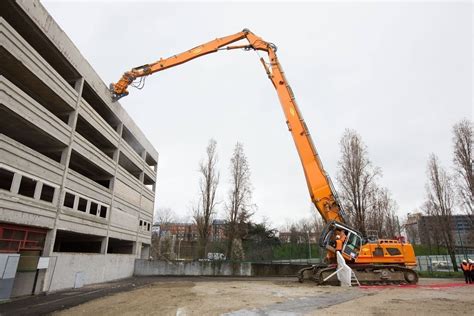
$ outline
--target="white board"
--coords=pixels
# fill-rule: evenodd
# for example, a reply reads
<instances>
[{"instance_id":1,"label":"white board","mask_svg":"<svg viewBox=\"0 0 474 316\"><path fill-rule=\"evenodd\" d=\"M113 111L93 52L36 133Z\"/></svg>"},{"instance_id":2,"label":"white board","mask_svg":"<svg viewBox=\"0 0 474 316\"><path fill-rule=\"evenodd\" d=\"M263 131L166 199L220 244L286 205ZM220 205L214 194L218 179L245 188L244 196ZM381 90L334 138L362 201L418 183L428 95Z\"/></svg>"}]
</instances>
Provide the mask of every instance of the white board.
<instances>
[{"instance_id":1,"label":"white board","mask_svg":"<svg viewBox=\"0 0 474 316\"><path fill-rule=\"evenodd\" d=\"M49 259L51 258L47 257L40 257L38 262L37 269L47 269L49 266Z\"/></svg>"},{"instance_id":2,"label":"white board","mask_svg":"<svg viewBox=\"0 0 474 316\"><path fill-rule=\"evenodd\" d=\"M0 279L8 279L13 278L15 277L18 264L20 256L19 254L0 254Z\"/></svg>"},{"instance_id":3,"label":"white board","mask_svg":"<svg viewBox=\"0 0 474 316\"><path fill-rule=\"evenodd\" d=\"M75 279L74 288L80 288L84 286L85 280L85 273L81 271L82 272L76 272Z\"/></svg>"}]
</instances>

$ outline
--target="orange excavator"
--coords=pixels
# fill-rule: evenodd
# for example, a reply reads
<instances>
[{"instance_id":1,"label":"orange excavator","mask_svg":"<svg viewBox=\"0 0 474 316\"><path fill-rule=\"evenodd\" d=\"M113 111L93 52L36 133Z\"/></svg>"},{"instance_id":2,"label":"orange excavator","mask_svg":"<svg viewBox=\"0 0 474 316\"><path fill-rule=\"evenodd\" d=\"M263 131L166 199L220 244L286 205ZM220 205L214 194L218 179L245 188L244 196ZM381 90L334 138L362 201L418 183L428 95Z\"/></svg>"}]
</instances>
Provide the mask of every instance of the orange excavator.
<instances>
[{"instance_id":1,"label":"orange excavator","mask_svg":"<svg viewBox=\"0 0 474 316\"><path fill-rule=\"evenodd\" d=\"M134 68L124 73L118 82L109 86L114 102L130 93L126 90L130 86L142 88L146 76L156 73L187 62L196 58L223 50L240 49L262 51L268 53L269 63L262 56L260 60L269 78L277 92L285 117L288 128L292 136L303 167L304 173L311 199L326 224L321 235L319 243L321 247L327 250L326 262L304 268L298 272L298 280L311 279L320 284L335 282L335 277L331 277L337 269L335 262L336 240L338 240L338 248L346 262L352 269L360 283L370 284L379 283L417 283L418 279L416 272L412 268L417 265L412 245L398 240L367 238L347 224L347 220L329 176L325 171L315 148L308 129L295 100L292 90L285 76L276 54L277 48L274 44L265 41L245 28L242 32L225 37L219 38L193 48L183 53ZM248 40L244 45L228 45L241 40Z\"/></svg>"}]
</instances>

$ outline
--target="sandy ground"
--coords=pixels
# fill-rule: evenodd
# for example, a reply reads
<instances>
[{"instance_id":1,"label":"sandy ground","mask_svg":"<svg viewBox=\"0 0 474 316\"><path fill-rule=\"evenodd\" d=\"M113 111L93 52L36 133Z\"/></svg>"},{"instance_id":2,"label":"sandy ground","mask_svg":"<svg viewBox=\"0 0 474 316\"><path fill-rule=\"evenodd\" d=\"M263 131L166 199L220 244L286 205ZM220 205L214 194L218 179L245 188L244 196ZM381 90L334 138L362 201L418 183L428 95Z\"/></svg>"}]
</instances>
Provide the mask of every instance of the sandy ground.
<instances>
[{"instance_id":1,"label":"sandy ground","mask_svg":"<svg viewBox=\"0 0 474 316\"><path fill-rule=\"evenodd\" d=\"M460 284L460 280L421 279L419 287L374 287L364 288L318 287L311 283L300 284L293 280L254 280L250 279L222 281L195 281L183 278L182 280L160 281L136 290L117 294L92 301L60 312L55 315L217 315L225 314L232 315L371 315L460 315L472 313L474 300L474 286L448 286L443 284L454 283Z\"/></svg>"}]
</instances>

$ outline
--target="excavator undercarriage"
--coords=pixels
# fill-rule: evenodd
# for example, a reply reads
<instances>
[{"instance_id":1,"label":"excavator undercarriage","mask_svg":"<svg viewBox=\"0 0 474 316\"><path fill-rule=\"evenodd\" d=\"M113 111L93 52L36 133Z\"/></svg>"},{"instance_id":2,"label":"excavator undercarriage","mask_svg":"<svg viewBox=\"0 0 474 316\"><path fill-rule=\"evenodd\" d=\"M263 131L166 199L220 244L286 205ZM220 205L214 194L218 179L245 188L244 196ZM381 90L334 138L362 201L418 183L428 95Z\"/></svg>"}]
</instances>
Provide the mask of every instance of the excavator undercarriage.
<instances>
[{"instance_id":1,"label":"excavator undercarriage","mask_svg":"<svg viewBox=\"0 0 474 316\"><path fill-rule=\"evenodd\" d=\"M349 264L349 266L354 272L356 277L360 284L365 285L399 284L416 284L418 281L418 276L416 272L409 268L397 265L383 265L361 264ZM316 282L319 285L340 285L336 275L330 276L336 271L337 267L335 264L330 265L324 264L319 264L304 268L299 271L297 276L300 283L308 280Z\"/></svg>"}]
</instances>

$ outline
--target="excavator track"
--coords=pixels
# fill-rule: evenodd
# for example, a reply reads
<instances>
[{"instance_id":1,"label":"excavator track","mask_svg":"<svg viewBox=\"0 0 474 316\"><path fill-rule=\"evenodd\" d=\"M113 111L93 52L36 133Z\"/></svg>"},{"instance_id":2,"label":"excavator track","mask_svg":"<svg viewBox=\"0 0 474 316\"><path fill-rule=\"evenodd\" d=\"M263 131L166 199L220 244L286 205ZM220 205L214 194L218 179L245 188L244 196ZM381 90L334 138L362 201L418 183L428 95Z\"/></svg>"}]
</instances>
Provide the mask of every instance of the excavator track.
<instances>
[{"instance_id":1,"label":"excavator track","mask_svg":"<svg viewBox=\"0 0 474 316\"><path fill-rule=\"evenodd\" d=\"M402 266L390 265L379 265L359 264L357 265L349 265L355 273L356 276L360 284L365 285L383 285L406 284L416 284L418 281L418 275L414 270ZM315 281L319 285L340 285L336 275L326 280L324 280L337 270L337 266L319 265L314 266L301 269L298 274L298 281L302 282L307 279Z\"/></svg>"},{"instance_id":2,"label":"excavator track","mask_svg":"<svg viewBox=\"0 0 474 316\"><path fill-rule=\"evenodd\" d=\"M318 279L316 279L317 274L319 270L329 267L328 266L327 264L318 264L312 266L303 268L298 271L297 277L299 282L302 283L306 280L311 280L317 282L318 282Z\"/></svg>"}]
</instances>

